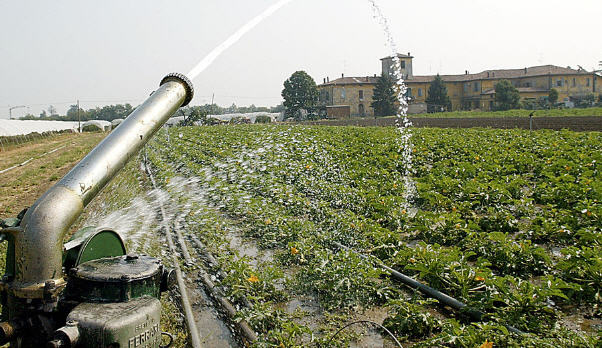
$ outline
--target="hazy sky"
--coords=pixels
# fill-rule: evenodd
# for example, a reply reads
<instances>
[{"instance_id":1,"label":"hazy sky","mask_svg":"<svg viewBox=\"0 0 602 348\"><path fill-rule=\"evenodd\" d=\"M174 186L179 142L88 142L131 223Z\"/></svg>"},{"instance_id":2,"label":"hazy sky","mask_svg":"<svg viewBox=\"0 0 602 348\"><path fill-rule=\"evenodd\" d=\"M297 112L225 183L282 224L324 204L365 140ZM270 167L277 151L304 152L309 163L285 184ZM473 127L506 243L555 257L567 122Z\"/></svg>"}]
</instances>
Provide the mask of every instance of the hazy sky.
<instances>
[{"instance_id":1,"label":"hazy sky","mask_svg":"<svg viewBox=\"0 0 602 348\"><path fill-rule=\"evenodd\" d=\"M31 113L38 114L52 104L62 113L79 98L83 107L129 102L135 105L147 97L165 74L174 71L186 73L202 58L241 26L275 2L271 0L107 0L100 1L64 0L0 0L0 118L8 118L8 106L27 105ZM602 41L600 31L602 4L599 0L512 0L498 1L470 0L428 1L378 0L387 15L400 51L414 55L414 74L451 74L497 68L517 68L547 64L594 69L602 59ZM320 84L324 77L363 76L380 73L380 59L389 53L379 26L374 19L367 0L295 0L257 27L223 55L195 80L196 96L192 104L209 103L214 92L216 104L224 105L275 105L279 103L283 81L296 70L306 70ZM13 111L16 116L24 115L27 109Z\"/></svg>"}]
</instances>

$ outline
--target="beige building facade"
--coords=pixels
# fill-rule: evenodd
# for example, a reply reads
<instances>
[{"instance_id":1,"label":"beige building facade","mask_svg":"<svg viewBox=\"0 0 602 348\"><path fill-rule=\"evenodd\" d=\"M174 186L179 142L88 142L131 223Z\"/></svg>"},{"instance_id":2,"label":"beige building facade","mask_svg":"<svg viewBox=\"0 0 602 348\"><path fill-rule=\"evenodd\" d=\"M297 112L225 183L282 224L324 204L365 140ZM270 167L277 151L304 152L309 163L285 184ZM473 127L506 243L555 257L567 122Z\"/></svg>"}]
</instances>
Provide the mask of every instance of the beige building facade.
<instances>
[{"instance_id":1,"label":"beige building facade","mask_svg":"<svg viewBox=\"0 0 602 348\"><path fill-rule=\"evenodd\" d=\"M602 95L602 76L580 69L565 68L552 65L545 65L519 69L509 69L487 70L473 75L467 71L460 75L440 75L446 86L452 103L452 110L476 110L489 111L494 109L495 91L495 84L502 80L508 80L518 89L522 100L531 100L536 101L542 98L547 98L551 89L556 89L559 93L559 101L569 101L573 98L585 96L589 94ZM342 77L332 81L327 77L319 87L321 104L325 106L350 106L351 117L374 116L374 111L371 106L374 87L379 79L377 75L358 77ZM398 54L401 64L401 72L408 89L407 95L410 106L409 113L417 113L426 112L427 107L426 102L429 87L436 75L424 76L413 76L413 57L409 54ZM382 70L381 74L393 75L393 56L381 59Z\"/></svg>"}]
</instances>

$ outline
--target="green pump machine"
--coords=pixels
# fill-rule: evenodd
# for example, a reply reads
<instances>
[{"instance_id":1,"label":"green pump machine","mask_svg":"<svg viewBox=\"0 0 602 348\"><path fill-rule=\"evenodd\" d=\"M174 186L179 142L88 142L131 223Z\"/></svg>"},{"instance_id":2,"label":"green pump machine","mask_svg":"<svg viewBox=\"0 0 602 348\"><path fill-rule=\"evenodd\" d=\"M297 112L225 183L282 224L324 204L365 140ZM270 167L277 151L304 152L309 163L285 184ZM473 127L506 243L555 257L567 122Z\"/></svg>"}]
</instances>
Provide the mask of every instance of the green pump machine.
<instances>
[{"instance_id":1,"label":"green pump machine","mask_svg":"<svg viewBox=\"0 0 602 348\"><path fill-rule=\"evenodd\" d=\"M86 228L75 233L67 243L62 244L72 225L86 206L179 108L188 104L193 96L193 85L183 74L168 74L161 82L157 90L65 176L16 218L1 221L0 240L7 242L6 269L0 283L2 318L0 325L0 346L9 343L13 347L104 347L108 348L161 347L162 337L160 326L160 294L173 283L171 274L158 259L144 255L128 254L120 235L109 229Z\"/></svg>"}]
</instances>

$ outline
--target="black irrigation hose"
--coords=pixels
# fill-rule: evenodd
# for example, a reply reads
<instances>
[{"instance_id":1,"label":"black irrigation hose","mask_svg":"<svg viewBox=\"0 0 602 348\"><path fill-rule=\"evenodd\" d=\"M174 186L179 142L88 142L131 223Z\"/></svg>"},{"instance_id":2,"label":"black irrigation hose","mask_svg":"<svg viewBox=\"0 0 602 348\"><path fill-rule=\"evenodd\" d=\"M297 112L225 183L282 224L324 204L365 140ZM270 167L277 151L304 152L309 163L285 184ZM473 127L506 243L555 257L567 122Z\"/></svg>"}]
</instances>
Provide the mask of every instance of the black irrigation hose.
<instances>
[{"instance_id":1,"label":"black irrigation hose","mask_svg":"<svg viewBox=\"0 0 602 348\"><path fill-rule=\"evenodd\" d=\"M218 302L229 317L230 320L237 325L240 332L248 342L252 344L259 339L247 321L243 319L238 321L236 319L238 312L232 304L226 297L222 295L220 290L215 285L207 273L201 267L200 274L201 280L206 289L214 299ZM192 238L199 248L197 251L211 263L217 264L217 262L213 256L207 251L205 247L199 239L194 236Z\"/></svg>"},{"instance_id":2,"label":"black irrigation hose","mask_svg":"<svg viewBox=\"0 0 602 348\"><path fill-rule=\"evenodd\" d=\"M172 260L176 274L176 278L180 294L181 304L184 310L185 318L189 331L191 343L191 346L195 348L200 348L202 347L200 338L188 296L186 286L183 277L181 269L179 265L179 261L176 256L176 250L172 238L170 228L167 222L166 215L163 204L160 204L160 210L162 219L161 223L164 230L171 253ZM153 188L157 188L150 166L147 163L145 155L144 160L145 168L151 181Z\"/></svg>"},{"instance_id":3,"label":"black irrigation hose","mask_svg":"<svg viewBox=\"0 0 602 348\"><path fill-rule=\"evenodd\" d=\"M362 323L367 324L372 324L378 327L386 332L394 341L398 346L399 347L404 348L401 344L397 339L387 328L380 324L373 321L365 320L358 320L360 321L356 321L349 323L342 327L333 335L330 338L327 342L326 347L329 347L333 339L341 332L345 329L353 325Z\"/></svg>"},{"instance_id":4,"label":"black irrigation hose","mask_svg":"<svg viewBox=\"0 0 602 348\"><path fill-rule=\"evenodd\" d=\"M209 294L217 301L229 318L237 327L248 343L253 343L258 340L257 336L246 320L237 321L236 318L238 312L232 304L226 297L222 296L219 290L214 284L206 272L202 268L199 274L202 282ZM189 253L183 236L180 231L177 218L174 222L174 229L178 237L178 241L183 253L184 259L188 265L193 265L194 263ZM207 252L202 252L206 250L203 244L193 235L193 239L198 246L201 252L204 256L217 264L217 262L213 256ZM151 179L154 188L157 188L149 166L145 165ZM198 332L193 320L193 325L189 327L193 341L195 340L192 331ZM175 248L171 239L170 234L168 240L173 255L175 255ZM176 275L181 272L178 264L175 261L176 271ZM161 211L165 221L165 216L162 204ZM169 229L166 227L166 232L169 234ZM183 291L181 288L180 292L185 291L185 287ZM145 162L146 165L146 157Z\"/></svg>"},{"instance_id":5,"label":"black irrigation hose","mask_svg":"<svg viewBox=\"0 0 602 348\"><path fill-rule=\"evenodd\" d=\"M441 303L461 312L467 315L471 319L475 321L487 321L488 319L485 313L476 309L470 307L464 303L453 298L435 289L421 283L412 278L401 273L385 265L379 260L373 260L382 268L390 272L392 277L432 298L436 299ZM367 256L356 251L337 242L333 243L340 248L354 253L366 260L370 261L371 259ZM526 333L510 325L503 325L511 332L517 334L524 334Z\"/></svg>"}]
</instances>

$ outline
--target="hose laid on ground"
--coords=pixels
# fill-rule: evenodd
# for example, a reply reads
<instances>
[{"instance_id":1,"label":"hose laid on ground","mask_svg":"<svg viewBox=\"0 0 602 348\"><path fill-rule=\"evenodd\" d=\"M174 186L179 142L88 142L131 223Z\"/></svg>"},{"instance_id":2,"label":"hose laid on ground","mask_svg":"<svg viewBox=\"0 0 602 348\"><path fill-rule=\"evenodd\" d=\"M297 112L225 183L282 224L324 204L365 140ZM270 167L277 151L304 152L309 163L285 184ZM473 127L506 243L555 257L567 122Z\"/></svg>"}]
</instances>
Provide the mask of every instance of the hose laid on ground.
<instances>
[{"instance_id":1,"label":"hose laid on ground","mask_svg":"<svg viewBox=\"0 0 602 348\"><path fill-rule=\"evenodd\" d=\"M471 308L466 304L451 297L435 289L421 283L410 277L403 274L384 264L379 259L371 258L337 242L333 242L336 246L342 249L353 253L368 261L374 261L381 268L391 273L391 276L412 288L418 290L429 297L436 299L441 303L461 312L465 314L475 321L484 321L489 320L484 312ZM518 334L525 334L524 332L509 325L504 325L510 332Z\"/></svg>"},{"instance_id":2,"label":"hose laid on ground","mask_svg":"<svg viewBox=\"0 0 602 348\"><path fill-rule=\"evenodd\" d=\"M200 277L205 287L210 294L221 306L224 311L236 325L239 331L251 344L258 340L257 336L246 320L237 321L235 318L237 314L237 311L230 301L226 297L222 295L218 288L214 284L207 273L202 268L200 271ZM218 265L217 260L207 251L206 247L199 239L194 236L190 236L198 247L198 251L208 260L210 264ZM188 264L192 265L193 263L185 243L184 238L177 227L176 232L178 235L179 242L182 247L184 257ZM170 138L169 129L166 129L166 134L168 145L170 142ZM245 305L250 307L250 305L245 297ZM197 145L201 145L189 140L184 139ZM174 224L178 224L177 218Z\"/></svg>"},{"instance_id":3,"label":"hose laid on ground","mask_svg":"<svg viewBox=\"0 0 602 348\"><path fill-rule=\"evenodd\" d=\"M201 270L201 278L206 288L211 294L211 296L217 300L225 311L237 325L240 331L249 342L250 343L257 341L257 336L250 326L245 320L235 321L234 319L237 314L237 310L226 297L222 296L218 288L214 284L207 273L203 270ZM211 254L207 252L205 247L199 239L193 236L192 238L202 254L211 264L217 264L217 262Z\"/></svg>"},{"instance_id":4,"label":"hose laid on ground","mask_svg":"<svg viewBox=\"0 0 602 348\"><path fill-rule=\"evenodd\" d=\"M185 313L185 319L190 333L191 341L192 348L201 348L201 342L196 324L188 296L186 287L176 254L176 250L172 238L170 229L168 225L163 204L159 202L163 226L171 253L172 259L174 266L183 309ZM148 174L154 189L157 189L156 183L153 176L150 168L145 162L145 168Z\"/></svg>"},{"instance_id":5,"label":"hose laid on ground","mask_svg":"<svg viewBox=\"0 0 602 348\"><path fill-rule=\"evenodd\" d=\"M174 219L174 229L176 233L176 235L178 239L178 243L182 249L182 253L186 262L188 265L192 265L193 263L189 252L183 236L180 230L178 219L176 219L178 218Z\"/></svg>"},{"instance_id":6,"label":"hose laid on ground","mask_svg":"<svg viewBox=\"0 0 602 348\"><path fill-rule=\"evenodd\" d=\"M27 160L23 162L2 170L0 170L0 174L7 172L16 168L24 166L36 159L42 158L59 150L66 147L68 145L63 145L63 146L47 152L38 156L30 158Z\"/></svg>"}]
</instances>

